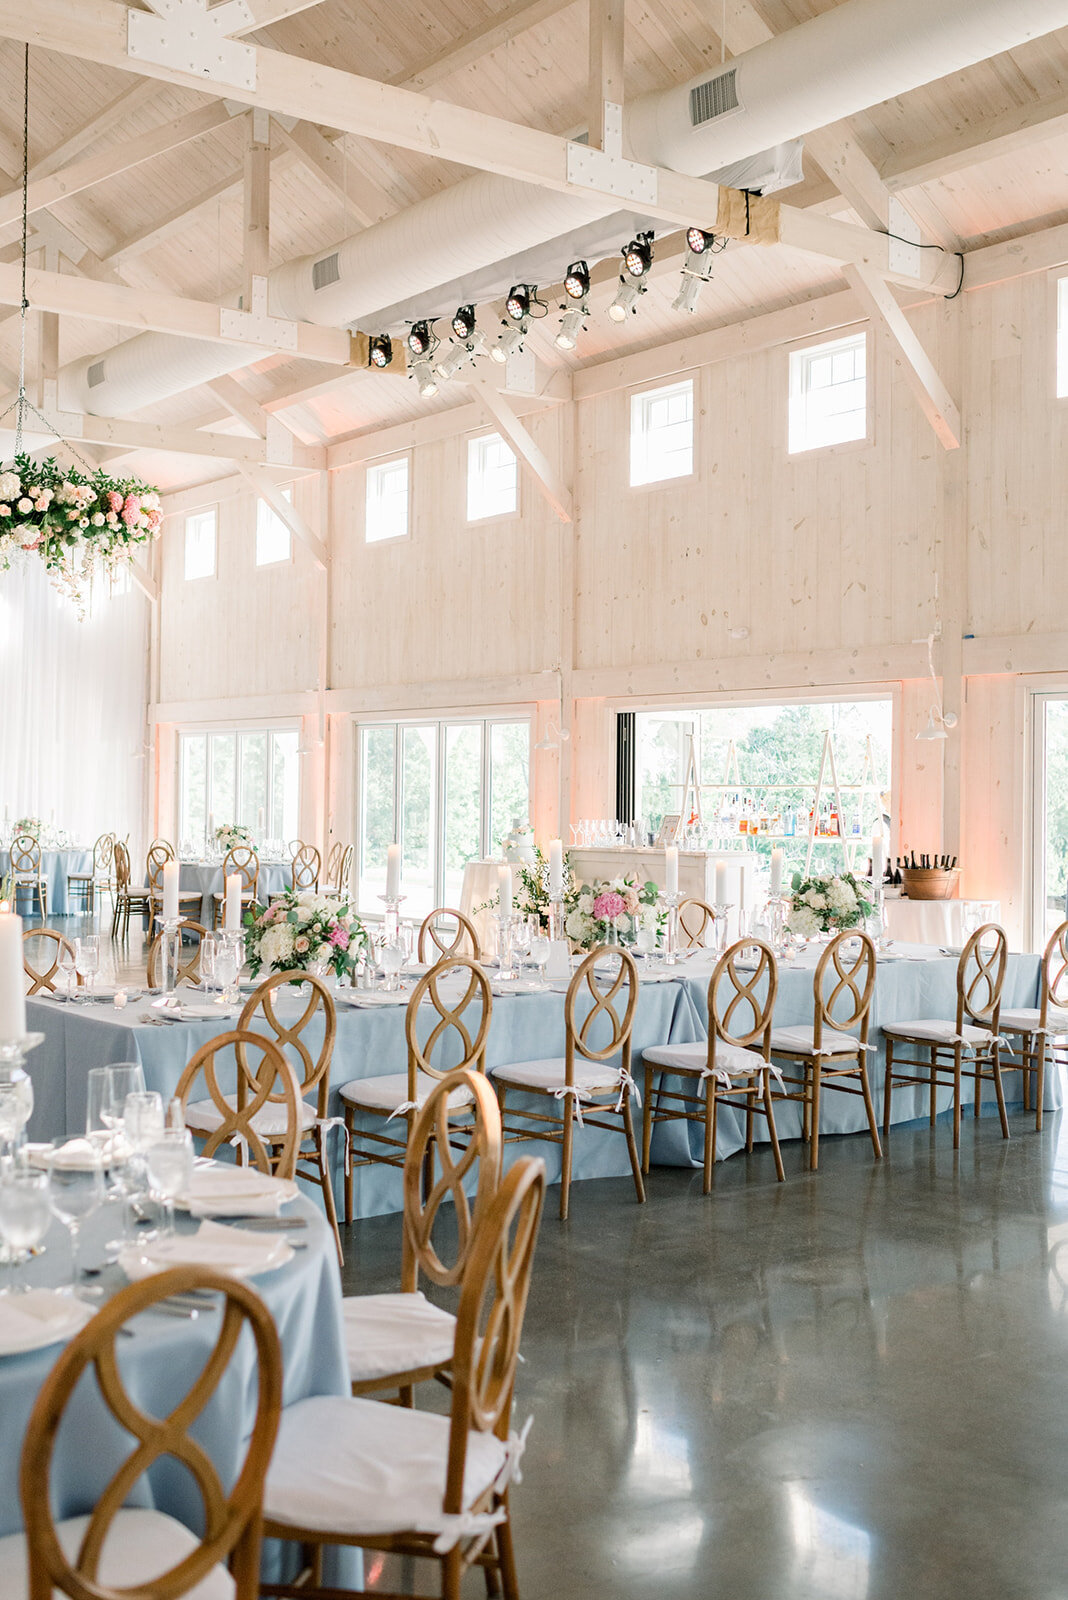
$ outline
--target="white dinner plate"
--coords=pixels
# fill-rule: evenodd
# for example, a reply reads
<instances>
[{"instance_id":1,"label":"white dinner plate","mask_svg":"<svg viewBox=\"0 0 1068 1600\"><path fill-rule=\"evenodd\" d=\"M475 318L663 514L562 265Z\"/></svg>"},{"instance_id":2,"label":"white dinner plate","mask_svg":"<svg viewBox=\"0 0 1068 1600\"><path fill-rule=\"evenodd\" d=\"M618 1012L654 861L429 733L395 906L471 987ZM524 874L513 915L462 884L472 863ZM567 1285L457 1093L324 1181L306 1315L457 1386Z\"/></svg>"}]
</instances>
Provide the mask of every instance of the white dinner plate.
<instances>
[{"instance_id":1,"label":"white dinner plate","mask_svg":"<svg viewBox=\"0 0 1068 1600\"><path fill-rule=\"evenodd\" d=\"M35 1289L23 1294L0 1296L0 1357L39 1349L69 1339L81 1329L93 1314L94 1307L70 1295L44 1289Z\"/></svg>"},{"instance_id":2,"label":"white dinner plate","mask_svg":"<svg viewBox=\"0 0 1068 1600\"><path fill-rule=\"evenodd\" d=\"M175 1197L174 1205L181 1210L197 1209L199 1215L221 1216L240 1214L277 1215L281 1208L297 1198L299 1191L295 1182L272 1177L253 1168L210 1162L194 1168L188 1190L182 1195Z\"/></svg>"},{"instance_id":3,"label":"white dinner plate","mask_svg":"<svg viewBox=\"0 0 1068 1600\"><path fill-rule=\"evenodd\" d=\"M182 1232L136 1244L124 1244L118 1255L118 1264L130 1281L138 1281L177 1266L201 1266L228 1276L243 1279L276 1270L290 1261L294 1253L290 1244L282 1236L230 1228L204 1219L195 1233Z\"/></svg>"},{"instance_id":4,"label":"white dinner plate","mask_svg":"<svg viewBox=\"0 0 1068 1600\"><path fill-rule=\"evenodd\" d=\"M239 1007L235 1005L224 1006L214 1002L195 1003L183 1003L175 1008L167 1008L169 1013L187 1021L210 1020L226 1020L236 1018L239 1014Z\"/></svg>"}]
</instances>

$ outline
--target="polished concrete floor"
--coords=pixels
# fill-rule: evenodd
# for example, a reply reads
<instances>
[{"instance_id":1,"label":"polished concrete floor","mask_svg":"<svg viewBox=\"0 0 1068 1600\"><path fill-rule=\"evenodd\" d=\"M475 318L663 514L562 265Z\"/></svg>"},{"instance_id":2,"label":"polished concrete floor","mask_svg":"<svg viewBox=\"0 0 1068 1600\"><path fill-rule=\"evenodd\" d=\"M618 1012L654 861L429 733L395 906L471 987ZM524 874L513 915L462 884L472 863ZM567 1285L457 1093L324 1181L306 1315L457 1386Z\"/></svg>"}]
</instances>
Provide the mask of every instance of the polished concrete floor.
<instances>
[{"instance_id":1,"label":"polished concrete floor","mask_svg":"<svg viewBox=\"0 0 1068 1600\"><path fill-rule=\"evenodd\" d=\"M1041 1136L1020 1112L1004 1144L996 1120L966 1121L961 1152L954 1156L948 1127L896 1129L880 1165L861 1136L826 1139L817 1176L802 1173L799 1146L786 1146L787 1184L776 1184L769 1154L734 1157L717 1169L714 1195L703 1197L697 1174L654 1169L646 1206L637 1207L628 1179L578 1184L567 1225L549 1210L542 1227L517 1388L517 1416L535 1419L513 1503L522 1595L527 1600L1060 1600L1068 1596L1068 1523L1064 1475L1068 1448L1068 1122L1052 1113ZM355 1223L346 1249L349 1292L396 1287L399 1246L395 1218ZM432 1384L420 1393L439 1410L448 1402Z\"/></svg>"}]
</instances>

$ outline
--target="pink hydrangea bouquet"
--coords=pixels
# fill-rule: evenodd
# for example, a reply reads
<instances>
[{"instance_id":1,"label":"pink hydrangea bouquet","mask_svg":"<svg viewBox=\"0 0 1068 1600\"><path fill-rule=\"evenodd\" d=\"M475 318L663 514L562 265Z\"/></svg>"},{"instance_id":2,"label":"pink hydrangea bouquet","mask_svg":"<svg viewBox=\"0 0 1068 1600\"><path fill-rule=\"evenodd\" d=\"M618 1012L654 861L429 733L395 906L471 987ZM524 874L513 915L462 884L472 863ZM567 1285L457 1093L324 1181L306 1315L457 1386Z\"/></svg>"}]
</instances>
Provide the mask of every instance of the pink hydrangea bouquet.
<instances>
[{"instance_id":1,"label":"pink hydrangea bouquet","mask_svg":"<svg viewBox=\"0 0 1068 1600\"><path fill-rule=\"evenodd\" d=\"M245 948L250 970L255 978L264 967L269 972L300 970L322 975L331 970L339 979L352 973L367 939L365 928L342 897L312 891L288 891L266 907L254 902L244 915Z\"/></svg>"},{"instance_id":2,"label":"pink hydrangea bouquet","mask_svg":"<svg viewBox=\"0 0 1068 1600\"><path fill-rule=\"evenodd\" d=\"M649 882L640 885L632 874L581 886L573 903L569 905L565 927L569 938L575 944L585 948L608 941L627 943L633 942L640 919L648 909L656 907L659 894L656 884Z\"/></svg>"}]
</instances>

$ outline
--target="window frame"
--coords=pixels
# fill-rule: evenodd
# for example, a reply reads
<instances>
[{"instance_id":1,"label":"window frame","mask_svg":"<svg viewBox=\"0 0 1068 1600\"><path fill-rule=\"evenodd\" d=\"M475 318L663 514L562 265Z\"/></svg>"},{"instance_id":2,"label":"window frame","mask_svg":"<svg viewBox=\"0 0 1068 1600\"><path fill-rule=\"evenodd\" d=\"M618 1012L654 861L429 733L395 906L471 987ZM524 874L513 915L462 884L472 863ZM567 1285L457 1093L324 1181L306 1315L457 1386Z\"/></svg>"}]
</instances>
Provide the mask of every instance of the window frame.
<instances>
[{"instance_id":1,"label":"window frame","mask_svg":"<svg viewBox=\"0 0 1068 1600\"><path fill-rule=\"evenodd\" d=\"M364 471L363 528L363 541L365 548L411 542L413 530L413 452L409 450L392 454L366 463ZM405 528L403 533L382 535L375 538L369 537L369 489L372 473L387 467L394 466L403 461L406 467Z\"/></svg>"},{"instance_id":2,"label":"window frame","mask_svg":"<svg viewBox=\"0 0 1068 1600\"><path fill-rule=\"evenodd\" d=\"M186 513L183 522L183 582L194 583L218 578L218 568L219 503L214 503ZM188 548L190 524L210 516L212 520L212 568L210 572L190 575L188 571Z\"/></svg>"},{"instance_id":3,"label":"window frame","mask_svg":"<svg viewBox=\"0 0 1068 1600\"><path fill-rule=\"evenodd\" d=\"M669 384L659 383L653 387L641 386L626 390L628 461L628 488L633 491L657 490L666 487L695 481L698 477L697 396L698 373L694 372ZM635 406L642 401L666 395L689 388L691 405L690 426L690 450L691 464L688 472L634 481L635 419Z\"/></svg>"},{"instance_id":4,"label":"window frame","mask_svg":"<svg viewBox=\"0 0 1068 1600\"><path fill-rule=\"evenodd\" d=\"M791 342L783 347L786 366L784 384L785 400L785 456L787 461L796 461L819 454L856 452L874 445L874 347L870 324L866 323L832 338L823 333ZM821 444L807 444L797 449L790 448L793 389L794 358L809 352L848 342L858 342L863 339L865 351L865 425L863 433L852 439Z\"/></svg>"},{"instance_id":5,"label":"window frame","mask_svg":"<svg viewBox=\"0 0 1068 1600\"><path fill-rule=\"evenodd\" d=\"M431 783L435 813L432 829L434 859L433 905L444 905L446 823L445 802L447 772L447 729L474 726L481 727L480 786L480 828L479 855L471 859L491 859L496 848L490 834L492 826L492 727L501 724L527 723L528 737L528 813L534 800L534 747L536 728L536 705L521 705L507 708L458 710L442 714L389 714L353 717L354 807L354 869L358 895L363 878L363 734L366 729L387 727L394 730L394 758L393 795L394 840L399 839L403 801L401 780L403 760L403 732L406 727L432 727L435 731L435 752ZM357 907L362 920L379 920L382 914L377 908Z\"/></svg>"},{"instance_id":6,"label":"window frame","mask_svg":"<svg viewBox=\"0 0 1068 1600\"><path fill-rule=\"evenodd\" d=\"M242 735L267 735L265 829L265 837L281 837L272 833L275 815L273 736L279 734L296 734L298 747L296 835L301 833L301 777L299 759L302 724L300 718L273 718L260 721L251 720L238 723L181 723L175 730L174 786L174 814L178 841L184 839L182 807L183 742L186 737L202 737L209 741L213 736L229 736L234 739L235 813L240 811L240 739ZM206 750L204 798L205 833L208 818L214 815L209 746ZM237 819L220 816L216 824Z\"/></svg>"},{"instance_id":7,"label":"window frame","mask_svg":"<svg viewBox=\"0 0 1068 1600\"><path fill-rule=\"evenodd\" d=\"M522 513L522 492L523 476L520 470L519 457L498 429L490 428L465 436L464 502L465 518L468 525L481 527L520 519ZM512 455L515 463L515 506L509 511L493 511L477 516L470 515L471 495L471 473L472 451L479 443L497 438Z\"/></svg>"},{"instance_id":8,"label":"window frame","mask_svg":"<svg viewBox=\"0 0 1068 1600\"><path fill-rule=\"evenodd\" d=\"M294 535L262 495L256 495L254 504L253 545L253 567L257 571L281 567L294 561ZM288 537L288 548L285 556L262 562L258 559L260 510L261 505L282 526ZM294 503L294 484L279 486L279 492L292 506Z\"/></svg>"}]
</instances>

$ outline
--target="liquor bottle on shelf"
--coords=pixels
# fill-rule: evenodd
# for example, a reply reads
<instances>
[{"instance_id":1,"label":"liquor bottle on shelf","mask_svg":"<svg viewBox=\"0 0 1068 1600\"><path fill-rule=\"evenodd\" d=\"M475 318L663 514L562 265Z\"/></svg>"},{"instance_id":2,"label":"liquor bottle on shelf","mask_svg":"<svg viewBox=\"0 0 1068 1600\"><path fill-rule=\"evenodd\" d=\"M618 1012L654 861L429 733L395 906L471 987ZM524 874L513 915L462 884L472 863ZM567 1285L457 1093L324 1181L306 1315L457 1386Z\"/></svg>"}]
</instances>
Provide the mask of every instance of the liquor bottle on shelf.
<instances>
[{"instance_id":1,"label":"liquor bottle on shelf","mask_svg":"<svg viewBox=\"0 0 1068 1600\"><path fill-rule=\"evenodd\" d=\"M828 825L828 832L833 837L839 836L840 832L838 812L836 806L832 804L829 814Z\"/></svg>"},{"instance_id":2,"label":"liquor bottle on shelf","mask_svg":"<svg viewBox=\"0 0 1068 1600\"><path fill-rule=\"evenodd\" d=\"M797 821L795 809L791 806L786 809L783 821L783 832L785 837L794 837L796 834L796 827Z\"/></svg>"}]
</instances>

